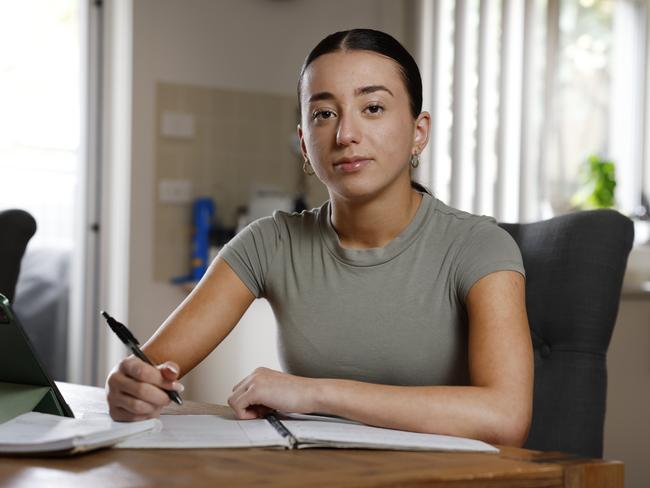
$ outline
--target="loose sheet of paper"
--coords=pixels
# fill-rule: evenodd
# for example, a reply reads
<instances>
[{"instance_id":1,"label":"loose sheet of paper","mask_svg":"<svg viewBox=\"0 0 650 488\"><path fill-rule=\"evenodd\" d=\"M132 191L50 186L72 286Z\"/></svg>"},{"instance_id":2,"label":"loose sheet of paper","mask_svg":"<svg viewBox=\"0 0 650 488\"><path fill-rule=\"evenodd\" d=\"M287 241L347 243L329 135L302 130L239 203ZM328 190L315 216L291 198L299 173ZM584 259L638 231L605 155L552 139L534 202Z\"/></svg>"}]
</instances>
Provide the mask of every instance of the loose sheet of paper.
<instances>
[{"instance_id":1,"label":"loose sheet of paper","mask_svg":"<svg viewBox=\"0 0 650 488\"><path fill-rule=\"evenodd\" d=\"M287 441L264 419L246 420L241 421L214 415L162 415L160 419L163 425L162 430L130 438L116 446L122 448L229 448L285 446Z\"/></svg>"},{"instance_id":2,"label":"loose sheet of paper","mask_svg":"<svg viewBox=\"0 0 650 488\"><path fill-rule=\"evenodd\" d=\"M449 436L400 431L344 422L301 420L283 420L283 423L299 442L308 445L304 447L311 447L315 444L328 445L334 447L348 447L414 450L467 451L498 452L498 449L483 442L475 440Z\"/></svg>"}]
</instances>

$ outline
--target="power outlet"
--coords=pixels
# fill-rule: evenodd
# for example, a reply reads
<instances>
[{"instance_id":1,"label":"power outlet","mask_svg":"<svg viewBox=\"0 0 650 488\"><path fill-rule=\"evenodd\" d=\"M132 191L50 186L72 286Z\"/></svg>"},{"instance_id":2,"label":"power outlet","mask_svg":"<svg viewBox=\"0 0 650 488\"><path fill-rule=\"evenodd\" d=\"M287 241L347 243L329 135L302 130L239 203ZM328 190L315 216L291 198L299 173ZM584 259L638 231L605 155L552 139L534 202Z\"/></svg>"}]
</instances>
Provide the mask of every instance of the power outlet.
<instances>
[{"instance_id":1,"label":"power outlet","mask_svg":"<svg viewBox=\"0 0 650 488\"><path fill-rule=\"evenodd\" d=\"M163 203L182 204L190 203L192 199L192 181L185 179L168 179L159 181L159 201Z\"/></svg>"}]
</instances>

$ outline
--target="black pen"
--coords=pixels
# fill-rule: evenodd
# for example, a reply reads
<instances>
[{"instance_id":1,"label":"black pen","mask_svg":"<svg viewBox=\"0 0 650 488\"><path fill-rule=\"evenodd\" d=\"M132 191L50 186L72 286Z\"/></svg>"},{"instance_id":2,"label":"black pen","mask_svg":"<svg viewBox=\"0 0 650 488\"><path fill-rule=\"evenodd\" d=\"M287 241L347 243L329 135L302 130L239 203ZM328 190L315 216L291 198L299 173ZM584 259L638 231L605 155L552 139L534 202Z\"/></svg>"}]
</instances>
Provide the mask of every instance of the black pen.
<instances>
[{"instance_id":1,"label":"black pen","mask_svg":"<svg viewBox=\"0 0 650 488\"><path fill-rule=\"evenodd\" d=\"M150 365L155 366L139 347L139 342L133 335L125 325L119 322L112 317L105 311L101 311L101 315L105 318L110 328L118 337L131 351L138 358ZM177 391L163 389L167 394L171 400L180 405L182 404L182 400Z\"/></svg>"}]
</instances>

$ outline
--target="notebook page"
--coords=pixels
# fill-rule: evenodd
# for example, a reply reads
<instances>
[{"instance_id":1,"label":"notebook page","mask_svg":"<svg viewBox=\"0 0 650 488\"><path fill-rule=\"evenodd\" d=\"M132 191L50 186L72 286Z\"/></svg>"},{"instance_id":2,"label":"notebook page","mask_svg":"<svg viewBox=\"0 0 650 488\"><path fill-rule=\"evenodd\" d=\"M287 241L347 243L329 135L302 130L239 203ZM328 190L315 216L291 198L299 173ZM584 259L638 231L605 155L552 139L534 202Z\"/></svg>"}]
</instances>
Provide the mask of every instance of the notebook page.
<instances>
[{"instance_id":1,"label":"notebook page","mask_svg":"<svg viewBox=\"0 0 650 488\"><path fill-rule=\"evenodd\" d=\"M307 444L311 447L315 444L321 444L333 447L350 447L383 449L406 450L470 451L481 452L499 452L497 448L480 441L456 437L440 435L408 432L356 424L327 421L297 420L283 420L283 423L299 442Z\"/></svg>"},{"instance_id":2,"label":"notebook page","mask_svg":"<svg viewBox=\"0 0 650 488\"><path fill-rule=\"evenodd\" d=\"M113 422L110 417L102 418L78 419L34 412L28 412L0 425L0 451L9 452L42 452L79 446L105 445L131 435L140 433L154 428L160 423L156 420L149 420L140 422L126 423Z\"/></svg>"},{"instance_id":3,"label":"notebook page","mask_svg":"<svg viewBox=\"0 0 650 488\"><path fill-rule=\"evenodd\" d=\"M214 415L162 415L160 419L163 426L162 431L149 433L130 438L115 446L121 448L231 448L285 446L285 441L265 419L244 420L236 420Z\"/></svg>"}]
</instances>

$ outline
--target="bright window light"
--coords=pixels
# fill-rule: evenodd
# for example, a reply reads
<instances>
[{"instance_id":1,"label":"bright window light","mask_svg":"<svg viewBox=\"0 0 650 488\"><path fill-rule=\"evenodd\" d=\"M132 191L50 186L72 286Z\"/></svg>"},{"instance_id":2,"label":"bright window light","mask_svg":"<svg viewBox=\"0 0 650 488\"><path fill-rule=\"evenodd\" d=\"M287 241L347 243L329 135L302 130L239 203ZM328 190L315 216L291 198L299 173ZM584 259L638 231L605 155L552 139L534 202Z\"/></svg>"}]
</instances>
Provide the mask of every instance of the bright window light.
<instances>
[{"instance_id":1,"label":"bright window light","mask_svg":"<svg viewBox=\"0 0 650 488\"><path fill-rule=\"evenodd\" d=\"M21 208L33 213L39 228L30 245L56 245L71 246L73 239L73 207L77 181L78 155L80 131L80 41L79 0L24 0L18 1L0 0L0 176L3 186L0 196L0 209Z\"/></svg>"}]
</instances>

